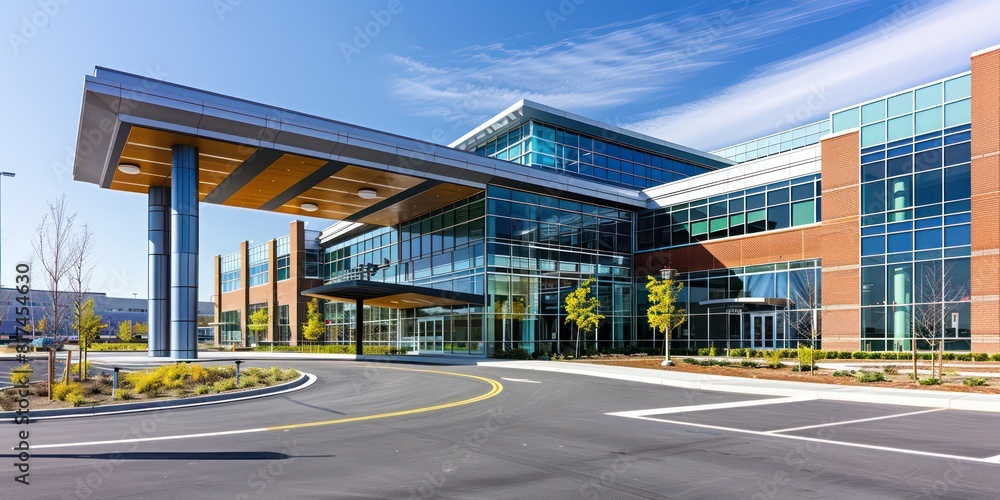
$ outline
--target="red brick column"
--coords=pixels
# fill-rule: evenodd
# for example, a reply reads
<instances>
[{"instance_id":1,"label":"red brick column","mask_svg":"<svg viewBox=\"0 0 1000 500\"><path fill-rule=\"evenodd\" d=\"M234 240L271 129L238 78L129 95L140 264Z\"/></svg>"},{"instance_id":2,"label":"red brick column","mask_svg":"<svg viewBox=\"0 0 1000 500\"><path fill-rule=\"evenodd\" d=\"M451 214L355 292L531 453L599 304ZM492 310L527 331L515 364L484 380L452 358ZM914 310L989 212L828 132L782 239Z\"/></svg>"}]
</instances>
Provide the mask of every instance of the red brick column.
<instances>
[{"instance_id":1,"label":"red brick column","mask_svg":"<svg viewBox=\"0 0 1000 500\"><path fill-rule=\"evenodd\" d=\"M860 333L860 158L859 134L857 130L828 137L821 141L822 163L822 228L820 238L823 265L821 293L823 308L822 315L822 344L824 349L835 350L858 350L861 344Z\"/></svg>"},{"instance_id":2,"label":"red brick column","mask_svg":"<svg viewBox=\"0 0 1000 500\"><path fill-rule=\"evenodd\" d=\"M1000 48L974 55L971 60L972 74L972 155L971 174L972 194L971 315L972 350L976 352L1000 352Z\"/></svg>"}]
</instances>

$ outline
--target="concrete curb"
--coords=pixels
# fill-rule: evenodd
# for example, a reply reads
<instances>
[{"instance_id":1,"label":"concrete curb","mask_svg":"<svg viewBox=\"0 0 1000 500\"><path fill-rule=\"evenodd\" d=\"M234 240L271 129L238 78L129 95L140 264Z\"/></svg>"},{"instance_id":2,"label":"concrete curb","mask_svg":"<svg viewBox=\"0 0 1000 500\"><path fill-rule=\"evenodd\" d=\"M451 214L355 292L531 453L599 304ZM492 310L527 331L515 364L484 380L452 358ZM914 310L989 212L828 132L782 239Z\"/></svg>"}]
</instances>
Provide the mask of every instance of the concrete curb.
<instances>
[{"instance_id":1,"label":"concrete curb","mask_svg":"<svg viewBox=\"0 0 1000 500\"><path fill-rule=\"evenodd\" d=\"M662 371L638 368L597 365L587 366L546 361L518 362L480 362L478 366L544 371L597 377L660 385L685 389L787 397L803 397L812 399L954 409L995 412L1000 412L1000 395L963 393L957 392L834 385L805 382L793 382Z\"/></svg>"},{"instance_id":2,"label":"concrete curb","mask_svg":"<svg viewBox=\"0 0 1000 500\"><path fill-rule=\"evenodd\" d=\"M172 400L70 408L35 410L29 412L29 417L34 420L43 420L73 418L112 415L171 409L176 409L196 407L254 399L297 391L310 386L316 382L317 376L300 371L300 377L293 381L274 386L233 393L220 394ZM12 419L17 415L14 411L0 412L0 420Z\"/></svg>"}]
</instances>

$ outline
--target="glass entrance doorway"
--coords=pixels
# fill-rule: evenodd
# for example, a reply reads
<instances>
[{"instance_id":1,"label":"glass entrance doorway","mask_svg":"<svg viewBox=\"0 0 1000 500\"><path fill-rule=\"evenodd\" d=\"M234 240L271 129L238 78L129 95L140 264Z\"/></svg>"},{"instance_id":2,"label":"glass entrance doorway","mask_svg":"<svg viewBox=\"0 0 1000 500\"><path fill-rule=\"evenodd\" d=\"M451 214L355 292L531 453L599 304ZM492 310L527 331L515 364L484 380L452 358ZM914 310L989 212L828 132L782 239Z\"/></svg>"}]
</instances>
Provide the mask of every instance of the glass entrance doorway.
<instances>
[{"instance_id":1,"label":"glass entrance doorway","mask_svg":"<svg viewBox=\"0 0 1000 500\"><path fill-rule=\"evenodd\" d=\"M443 340L444 332L444 317L417 318L417 352L443 352L444 344Z\"/></svg>"},{"instance_id":2,"label":"glass entrance doorway","mask_svg":"<svg viewBox=\"0 0 1000 500\"><path fill-rule=\"evenodd\" d=\"M755 349L774 349L776 346L776 328L775 313L770 312L766 313L750 313L751 339L751 347Z\"/></svg>"}]
</instances>

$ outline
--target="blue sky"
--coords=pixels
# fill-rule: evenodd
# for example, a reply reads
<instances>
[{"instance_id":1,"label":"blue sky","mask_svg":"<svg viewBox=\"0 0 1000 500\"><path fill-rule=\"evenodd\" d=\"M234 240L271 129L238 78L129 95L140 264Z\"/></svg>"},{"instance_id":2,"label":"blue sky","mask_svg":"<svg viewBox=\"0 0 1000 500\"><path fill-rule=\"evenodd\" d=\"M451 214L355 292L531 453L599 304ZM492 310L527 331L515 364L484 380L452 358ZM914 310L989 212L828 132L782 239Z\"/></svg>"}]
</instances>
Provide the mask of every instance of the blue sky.
<instances>
[{"instance_id":1,"label":"blue sky","mask_svg":"<svg viewBox=\"0 0 1000 500\"><path fill-rule=\"evenodd\" d=\"M76 138L84 77L99 65L445 144L523 97L692 147L711 150L826 117L829 111L966 70L970 53L1000 43L994 24L1000 17L1000 2L975 0L845 1L793 1L605 2L582 0L479 2L384 0L361 2L214 0L131 1L9 0L1 3L0 101L5 118L0 123L0 169L18 174L2 180L2 280L8 286L16 263L31 259L31 238L49 202L64 192L78 224L87 223L97 239L93 289L123 296L146 295L146 199L140 195L112 192L72 181L68 171ZM290 216L204 205L201 210L201 298L211 296L211 255L236 252L240 239L261 242L287 232ZM309 229L322 229L329 221L309 220Z\"/></svg>"}]
</instances>

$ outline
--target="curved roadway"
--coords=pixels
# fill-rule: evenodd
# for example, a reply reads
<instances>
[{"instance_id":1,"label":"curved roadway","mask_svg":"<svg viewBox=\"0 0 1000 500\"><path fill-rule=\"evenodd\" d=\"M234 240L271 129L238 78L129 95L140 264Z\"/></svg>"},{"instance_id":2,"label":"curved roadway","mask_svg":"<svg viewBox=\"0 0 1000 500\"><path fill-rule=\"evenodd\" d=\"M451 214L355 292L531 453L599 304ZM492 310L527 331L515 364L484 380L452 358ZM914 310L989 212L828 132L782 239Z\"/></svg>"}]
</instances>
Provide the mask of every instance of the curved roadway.
<instances>
[{"instance_id":1,"label":"curved roadway","mask_svg":"<svg viewBox=\"0 0 1000 500\"><path fill-rule=\"evenodd\" d=\"M15 484L13 469L0 489L0 498L147 498L151 499L268 498L776 498L802 497L831 498L951 496L997 498L1000 494L995 478L1000 465L769 437L694 426L723 419L729 427L764 428L845 420L847 415L882 416L913 412L912 408L825 402L787 403L672 416L671 423L606 415L620 411L757 401L761 396L701 392L574 375L470 366L433 367L398 364L316 361L257 362L250 365L288 364L318 376L318 383L291 394L197 408L96 417L31 422L31 485ZM971 413L946 411L875 422L895 422L903 430L884 434L897 445L913 434L905 420L948 415L961 421ZM1000 446L1000 415L973 414L988 440ZM16 426L6 425L0 437L14 445ZM936 430L960 438L973 430Z\"/></svg>"}]
</instances>

